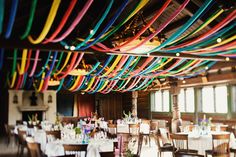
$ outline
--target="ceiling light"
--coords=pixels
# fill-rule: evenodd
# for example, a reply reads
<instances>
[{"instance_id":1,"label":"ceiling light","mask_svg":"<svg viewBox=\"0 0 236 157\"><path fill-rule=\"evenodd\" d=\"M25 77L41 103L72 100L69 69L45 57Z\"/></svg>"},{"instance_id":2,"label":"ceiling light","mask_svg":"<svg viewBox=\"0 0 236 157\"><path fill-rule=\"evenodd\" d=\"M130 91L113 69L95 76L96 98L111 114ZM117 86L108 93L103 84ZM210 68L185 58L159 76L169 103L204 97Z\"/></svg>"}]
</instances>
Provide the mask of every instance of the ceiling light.
<instances>
[{"instance_id":1,"label":"ceiling light","mask_svg":"<svg viewBox=\"0 0 236 157\"><path fill-rule=\"evenodd\" d=\"M48 85L51 86L58 86L60 83L60 81L55 80L51 79L48 81Z\"/></svg>"},{"instance_id":2,"label":"ceiling light","mask_svg":"<svg viewBox=\"0 0 236 157\"><path fill-rule=\"evenodd\" d=\"M160 40L159 42L158 38L153 38L155 39L151 42L152 41L148 41L144 44L136 48L137 49L129 50L130 49L131 49L137 45L139 45L144 39L144 38L142 39L137 39L129 43L123 47L121 48L120 49L121 52L124 52L136 54L144 54L150 51L151 50L152 50L160 45ZM114 44L119 46L120 45L124 44L127 41L121 40L123 41L115 41ZM128 40L130 39L125 39Z\"/></svg>"},{"instance_id":3,"label":"ceiling light","mask_svg":"<svg viewBox=\"0 0 236 157\"><path fill-rule=\"evenodd\" d=\"M80 93L83 95L86 93L82 92Z\"/></svg>"},{"instance_id":4,"label":"ceiling light","mask_svg":"<svg viewBox=\"0 0 236 157\"><path fill-rule=\"evenodd\" d=\"M226 57L225 60L228 61L231 59L228 57Z\"/></svg>"},{"instance_id":5,"label":"ceiling light","mask_svg":"<svg viewBox=\"0 0 236 157\"><path fill-rule=\"evenodd\" d=\"M180 53L176 53L176 56L179 57L180 55Z\"/></svg>"},{"instance_id":6,"label":"ceiling light","mask_svg":"<svg viewBox=\"0 0 236 157\"><path fill-rule=\"evenodd\" d=\"M75 50L75 46L72 46L71 45L70 50L74 51L72 50Z\"/></svg>"},{"instance_id":7,"label":"ceiling light","mask_svg":"<svg viewBox=\"0 0 236 157\"><path fill-rule=\"evenodd\" d=\"M93 34L95 32L92 30L90 30L90 34Z\"/></svg>"},{"instance_id":8,"label":"ceiling light","mask_svg":"<svg viewBox=\"0 0 236 157\"><path fill-rule=\"evenodd\" d=\"M184 84L187 82L184 80L181 82Z\"/></svg>"},{"instance_id":9,"label":"ceiling light","mask_svg":"<svg viewBox=\"0 0 236 157\"><path fill-rule=\"evenodd\" d=\"M65 49L69 49L69 46L67 45L64 46Z\"/></svg>"},{"instance_id":10,"label":"ceiling light","mask_svg":"<svg viewBox=\"0 0 236 157\"><path fill-rule=\"evenodd\" d=\"M223 41L222 40L219 36L219 38L217 38L217 42L219 43Z\"/></svg>"},{"instance_id":11,"label":"ceiling light","mask_svg":"<svg viewBox=\"0 0 236 157\"><path fill-rule=\"evenodd\" d=\"M206 65L205 70L208 70L210 68L207 66Z\"/></svg>"},{"instance_id":12,"label":"ceiling light","mask_svg":"<svg viewBox=\"0 0 236 157\"><path fill-rule=\"evenodd\" d=\"M84 69L75 69L71 71L70 70L69 75L75 76L82 75L87 75L88 72Z\"/></svg>"}]
</instances>

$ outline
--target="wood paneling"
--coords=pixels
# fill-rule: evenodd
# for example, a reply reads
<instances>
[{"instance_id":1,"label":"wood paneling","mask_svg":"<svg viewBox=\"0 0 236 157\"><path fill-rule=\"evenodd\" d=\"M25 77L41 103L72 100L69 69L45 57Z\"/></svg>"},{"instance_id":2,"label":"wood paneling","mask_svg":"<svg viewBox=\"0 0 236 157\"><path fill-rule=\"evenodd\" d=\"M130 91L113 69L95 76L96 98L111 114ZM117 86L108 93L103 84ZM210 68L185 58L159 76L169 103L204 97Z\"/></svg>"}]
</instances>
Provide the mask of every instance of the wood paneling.
<instances>
[{"instance_id":1,"label":"wood paneling","mask_svg":"<svg viewBox=\"0 0 236 157\"><path fill-rule=\"evenodd\" d=\"M82 94L84 95L78 94L77 97L77 105L79 116L80 117L84 117L91 116L91 112L95 112L95 95L93 94Z\"/></svg>"},{"instance_id":2,"label":"wood paneling","mask_svg":"<svg viewBox=\"0 0 236 157\"><path fill-rule=\"evenodd\" d=\"M120 119L122 116L122 105L123 101L122 97L122 93L111 93L107 94L96 94L96 98L95 98L97 102L97 105L99 105L100 115L101 116L105 118L105 120L112 119Z\"/></svg>"},{"instance_id":3,"label":"wood paneling","mask_svg":"<svg viewBox=\"0 0 236 157\"><path fill-rule=\"evenodd\" d=\"M150 119L150 97L149 93L151 92L144 91L140 91L139 93L138 91L138 98L137 102L138 108L138 118Z\"/></svg>"}]
</instances>

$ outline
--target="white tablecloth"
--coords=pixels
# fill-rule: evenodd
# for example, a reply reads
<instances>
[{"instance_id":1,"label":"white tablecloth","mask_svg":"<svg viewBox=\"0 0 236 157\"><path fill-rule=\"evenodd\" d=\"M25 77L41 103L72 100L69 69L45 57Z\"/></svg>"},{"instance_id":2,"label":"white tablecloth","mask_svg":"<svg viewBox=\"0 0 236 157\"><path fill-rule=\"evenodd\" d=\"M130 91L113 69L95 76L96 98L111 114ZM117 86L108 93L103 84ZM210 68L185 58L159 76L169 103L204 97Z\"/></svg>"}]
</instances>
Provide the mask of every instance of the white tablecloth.
<instances>
[{"instance_id":1,"label":"white tablecloth","mask_svg":"<svg viewBox=\"0 0 236 157\"><path fill-rule=\"evenodd\" d=\"M205 135L197 136L193 134L189 133L188 140L189 149L199 150L198 151L198 153L202 155L205 155L205 150L211 150L212 148L212 134L220 134L229 133L227 132L211 132L211 134ZM234 147L234 148L236 147L235 138L233 134L231 132L230 139L230 147ZM185 134L187 133L182 133Z\"/></svg>"},{"instance_id":2,"label":"white tablecloth","mask_svg":"<svg viewBox=\"0 0 236 157\"><path fill-rule=\"evenodd\" d=\"M100 157L99 151L100 152L104 152L113 151L113 142L117 142L117 140L103 139L90 139L87 150L87 157ZM82 143L74 141L68 141L56 140L58 141L51 142L46 144L45 153L46 155L50 157L57 156L64 156L65 154L63 146L63 144L82 144ZM81 154L81 156L84 156L84 154Z\"/></svg>"}]
</instances>

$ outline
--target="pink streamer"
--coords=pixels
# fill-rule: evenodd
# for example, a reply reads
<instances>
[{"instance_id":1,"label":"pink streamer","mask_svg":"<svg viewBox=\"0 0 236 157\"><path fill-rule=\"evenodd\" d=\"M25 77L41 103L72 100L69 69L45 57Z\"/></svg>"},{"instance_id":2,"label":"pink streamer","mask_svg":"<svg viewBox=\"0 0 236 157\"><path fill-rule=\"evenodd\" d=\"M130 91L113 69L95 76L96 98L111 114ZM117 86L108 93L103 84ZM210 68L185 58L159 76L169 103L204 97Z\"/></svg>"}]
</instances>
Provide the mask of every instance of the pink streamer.
<instances>
[{"instance_id":1,"label":"pink streamer","mask_svg":"<svg viewBox=\"0 0 236 157\"><path fill-rule=\"evenodd\" d=\"M37 50L35 55L35 59L34 62L33 67L29 75L29 77L32 77L34 75L37 65L39 54L39 52L41 51Z\"/></svg>"},{"instance_id":2,"label":"pink streamer","mask_svg":"<svg viewBox=\"0 0 236 157\"><path fill-rule=\"evenodd\" d=\"M79 13L76 18L67 30L66 32L65 32L59 37L51 41L51 42L55 42L53 43L61 41L67 37L74 29L79 23L87 11L91 5L93 1L94 0L88 0L84 7L83 8Z\"/></svg>"}]
</instances>

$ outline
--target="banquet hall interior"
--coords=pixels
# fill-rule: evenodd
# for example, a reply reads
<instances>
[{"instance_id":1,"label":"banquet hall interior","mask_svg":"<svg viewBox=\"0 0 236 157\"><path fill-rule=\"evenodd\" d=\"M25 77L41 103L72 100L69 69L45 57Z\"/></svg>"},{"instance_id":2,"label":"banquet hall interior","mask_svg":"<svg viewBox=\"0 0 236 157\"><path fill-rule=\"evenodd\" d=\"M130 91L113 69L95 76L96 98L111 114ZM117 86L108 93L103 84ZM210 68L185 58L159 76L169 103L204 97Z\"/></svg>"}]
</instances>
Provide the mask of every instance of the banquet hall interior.
<instances>
[{"instance_id":1,"label":"banquet hall interior","mask_svg":"<svg viewBox=\"0 0 236 157\"><path fill-rule=\"evenodd\" d=\"M0 0L0 129L0 157L46 157L65 156L88 157L161 157L206 157L211 156L236 157L236 16L236 0L80 0L52 0L48 1L38 0Z\"/></svg>"}]
</instances>

